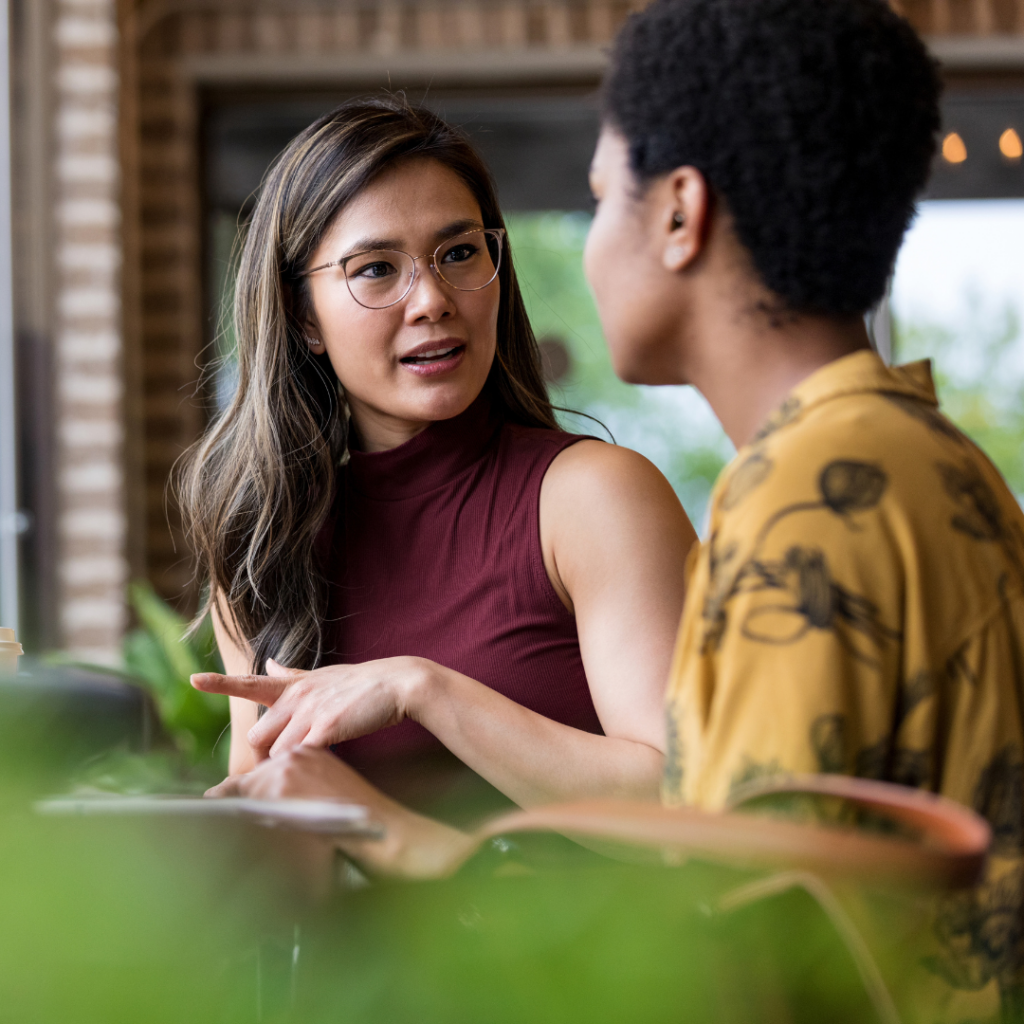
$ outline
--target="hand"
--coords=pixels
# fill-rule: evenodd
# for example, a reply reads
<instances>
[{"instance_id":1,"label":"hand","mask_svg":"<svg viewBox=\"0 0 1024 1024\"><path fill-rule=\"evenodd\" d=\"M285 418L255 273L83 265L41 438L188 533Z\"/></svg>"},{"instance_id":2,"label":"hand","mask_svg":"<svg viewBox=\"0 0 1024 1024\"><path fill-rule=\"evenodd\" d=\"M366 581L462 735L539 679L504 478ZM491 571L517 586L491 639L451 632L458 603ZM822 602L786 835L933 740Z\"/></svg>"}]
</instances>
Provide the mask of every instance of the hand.
<instances>
[{"instance_id":1,"label":"hand","mask_svg":"<svg viewBox=\"0 0 1024 1024\"><path fill-rule=\"evenodd\" d=\"M247 737L257 763L299 745L324 747L361 736L400 722L408 715L413 698L441 668L424 658L396 657L354 665L333 665L311 671L290 670L268 659L266 676L231 676L212 673L195 674L191 678L192 686L202 691L244 698L266 706L270 709L249 732Z\"/></svg>"},{"instance_id":2,"label":"hand","mask_svg":"<svg viewBox=\"0 0 1024 1024\"><path fill-rule=\"evenodd\" d=\"M330 752L305 746L298 746L262 763L251 773L230 777L206 793L208 797L242 796L258 799L328 799L365 806L372 820L385 826L384 840L354 839L336 840L337 847L372 873L420 878L442 877L456 868L474 847L474 840L464 833L414 813L386 796L364 779L361 775Z\"/></svg>"},{"instance_id":3,"label":"hand","mask_svg":"<svg viewBox=\"0 0 1024 1024\"><path fill-rule=\"evenodd\" d=\"M388 799L356 771L331 752L311 747L299 746L263 762L250 773L230 776L206 792L208 798L243 797L264 800L293 799L326 800L370 806L373 802Z\"/></svg>"}]
</instances>

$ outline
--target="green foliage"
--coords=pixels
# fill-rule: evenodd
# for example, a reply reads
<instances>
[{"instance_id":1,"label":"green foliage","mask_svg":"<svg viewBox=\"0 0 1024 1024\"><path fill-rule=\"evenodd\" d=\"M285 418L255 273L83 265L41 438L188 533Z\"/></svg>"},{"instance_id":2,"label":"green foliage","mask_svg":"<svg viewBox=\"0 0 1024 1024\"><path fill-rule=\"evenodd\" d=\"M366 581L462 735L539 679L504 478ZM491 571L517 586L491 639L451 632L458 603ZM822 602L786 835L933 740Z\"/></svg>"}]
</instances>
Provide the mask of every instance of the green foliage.
<instances>
[{"instance_id":1,"label":"green foliage","mask_svg":"<svg viewBox=\"0 0 1024 1024\"><path fill-rule=\"evenodd\" d=\"M140 626L128 634L124 642L124 659L127 672L154 696L162 725L184 757L193 764L208 760L216 754L221 767L226 767L227 743L218 743L229 722L228 700L225 696L203 693L194 689L189 681L193 673L223 671L209 617L192 636L187 635L188 623L155 594L149 583L135 582L130 589L131 604Z\"/></svg>"},{"instance_id":2,"label":"green foliage","mask_svg":"<svg viewBox=\"0 0 1024 1024\"><path fill-rule=\"evenodd\" d=\"M583 274L582 257L590 216L580 213L547 213L510 215L508 219L510 244L521 289L537 337L556 336L570 348L573 366L570 379L557 389L556 399L581 411L596 405L635 408L643 401L637 389L620 381L614 374L597 311Z\"/></svg>"},{"instance_id":3,"label":"green foliage","mask_svg":"<svg viewBox=\"0 0 1024 1024\"><path fill-rule=\"evenodd\" d=\"M5 1024L205 1024L256 1021L255 959L260 924L275 890L273 876L252 872L238 831L226 835L193 822L41 817L33 814L28 797L12 790L6 778L0 785L0 980L0 1020ZM249 878L232 877L244 865Z\"/></svg>"},{"instance_id":4,"label":"green foliage","mask_svg":"<svg viewBox=\"0 0 1024 1024\"><path fill-rule=\"evenodd\" d=\"M689 388L647 388L624 384L614 373L597 311L582 270L582 253L591 218L587 213L550 211L508 215L509 241L526 306L538 338L556 338L568 347L572 365L568 378L550 389L555 404L584 415L563 412L560 417L567 430L604 436L608 430L618 442L649 457L669 479L694 522L700 522L714 480L734 452L703 400ZM218 313L216 388L219 406L223 408L235 386L237 366L232 355L235 341L229 315L232 293L233 250L239 229L235 218L220 214L211 224L214 291Z\"/></svg>"},{"instance_id":5,"label":"green foliage","mask_svg":"<svg viewBox=\"0 0 1024 1024\"><path fill-rule=\"evenodd\" d=\"M975 295L968 295L967 315L957 328L928 322L898 321L896 325L896 354L900 362L930 357L943 411L988 454L1018 497L1024 496L1024 362L1021 351L1022 332L1018 316L1012 304L997 310L987 306Z\"/></svg>"},{"instance_id":6,"label":"green foliage","mask_svg":"<svg viewBox=\"0 0 1024 1024\"><path fill-rule=\"evenodd\" d=\"M73 774L70 786L59 786L79 794L107 793L125 795L161 795L202 796L210 786L220 782L226 773L220 748L207 761L194 763L176 748L170 749L153 749L141 754L116 747L99 757L82 764Z\"/></svg>"},{"instance_id":7,"label":"green foliage","mask_svg":"<svg viewBox=\"0 0 1024 1024\"><path fill-rule=\"evenodd\" d=\"M300 897L302 849L290 835L237 821L157 818L43 817L32 813L28 800L0 773L0 1019L5 1024L117 1024L301 1022L305 1024L563 1024L790 1021L796 1024L851 1024L876 1020L852 960L829 919L805 893L789 892L731 913L720 910L723 895L751 879L749 873L692 862L678 869L617 863L570 850L527 855L515 874L478 860L447 882L371 885L313 906ZM896 948L882 965L895 978L913 952Z\"/></svg>"},{"instance_id":8,"label":"green foliage","mask_svg":"<svg viewBox=\"0 0 1024 1024\"><path fill-rule=\"evenodd\" d=\"M701 398L690 388L651 388L625 384L615 375L595 305L583 273L582 256L591 217L582 213L549 212L508 216L509 237L517 275L537 338L556 337L570 350L571 369L567 379L551 389L554 403L596 418L609 428L619 443L637 450L652 460L670 481L693 520L699 524L713 483L732 454L731 445ZM601 426L588 419L563 413L561 418L568 430L604 436Z\"/></svg>"}]
</instances>

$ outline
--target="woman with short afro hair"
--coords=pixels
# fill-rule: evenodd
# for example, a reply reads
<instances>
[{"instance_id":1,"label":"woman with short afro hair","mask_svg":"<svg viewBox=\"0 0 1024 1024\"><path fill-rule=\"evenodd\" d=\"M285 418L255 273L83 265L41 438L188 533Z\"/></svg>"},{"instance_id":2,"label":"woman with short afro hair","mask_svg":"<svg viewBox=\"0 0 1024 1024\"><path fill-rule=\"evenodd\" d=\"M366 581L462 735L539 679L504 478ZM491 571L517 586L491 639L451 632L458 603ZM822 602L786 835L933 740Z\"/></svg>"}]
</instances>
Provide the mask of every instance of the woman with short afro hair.
<instances>
[{"instance_id":1,"label":"woman with short afro hair","mask_svg":"<svg viewBox=\"0 0 1024 1024\"><path fill-rule=\"evenodd\" d=\"M738 800L751 781L778 774L842 773L920 788L963 803L988 818L995 838L984 882L927 912L917 967L889 980L907 1021L1024 1020L1024 513L994 466L940 411L928 362L890 368L872 351L862 315L882 296L932 161L939 122L937 67L909 25L880 0L659 0L629 19L615 45L604 92L605 118L590 176L598 205L584 259L617 373L639 384L693 384L706 398L738 450L713 491L703 545L695 559L669 684L665 801L717 810Z\"/></svg>"}]
</instances>

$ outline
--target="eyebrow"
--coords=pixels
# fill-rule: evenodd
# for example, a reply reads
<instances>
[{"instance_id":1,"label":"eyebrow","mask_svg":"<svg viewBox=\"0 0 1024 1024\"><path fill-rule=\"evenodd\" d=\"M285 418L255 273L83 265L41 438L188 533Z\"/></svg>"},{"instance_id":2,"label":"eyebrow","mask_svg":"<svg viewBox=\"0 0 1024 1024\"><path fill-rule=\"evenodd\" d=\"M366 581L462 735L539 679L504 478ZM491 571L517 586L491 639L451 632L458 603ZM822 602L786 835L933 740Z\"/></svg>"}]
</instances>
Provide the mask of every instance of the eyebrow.
<instances>
[{"instance_id":1,"label":"eyebrow","mask_svg":"<svg viewBox=\"0 0 1024 1024\"><path fill-rule=\"evenodd\" d=\"M401 250L402 243L399 239L391 238L379 238L365 237L356 241L338 260L342 260L359 253L374 250L386 249L391 250ZM449 223L434 233L433 238L439 243L458 234L474 229L482 229L484 225L476 218L464 218Z\"/></svg>"}]
</instances>

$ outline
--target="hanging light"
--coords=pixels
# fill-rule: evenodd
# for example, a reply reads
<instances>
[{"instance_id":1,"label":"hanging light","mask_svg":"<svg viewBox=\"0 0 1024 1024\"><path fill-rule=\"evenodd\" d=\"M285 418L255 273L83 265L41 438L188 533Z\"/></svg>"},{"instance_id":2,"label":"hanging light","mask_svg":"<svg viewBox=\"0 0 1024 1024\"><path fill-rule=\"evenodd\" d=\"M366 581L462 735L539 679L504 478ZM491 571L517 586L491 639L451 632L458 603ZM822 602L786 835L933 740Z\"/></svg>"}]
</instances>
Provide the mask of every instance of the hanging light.
<instances>
[{"instance_id":1,"label":"hanging light","mask_svg":"<svg viewBox=\"0 0 1024 1024\"><path fill-rule=\"evenodd\" d=\"M1012 128L1007 128L1000 137L999 142L999 149L1003 156L1010 160L1019 160L1024 154L1024 146L1018 133Z\"/></svg>"},{"instance_id":2,"label":"hanging light","mask_svg":"<svg viewBox=\"0 0 1024 1024\"><path fill-rule=\"evenodd\" d=\"M942 156L949 164L960 164L967 160L967 149L961 137L957 133L953 132L946 135L942 144Z\"/></svg>"}]
</instances>

